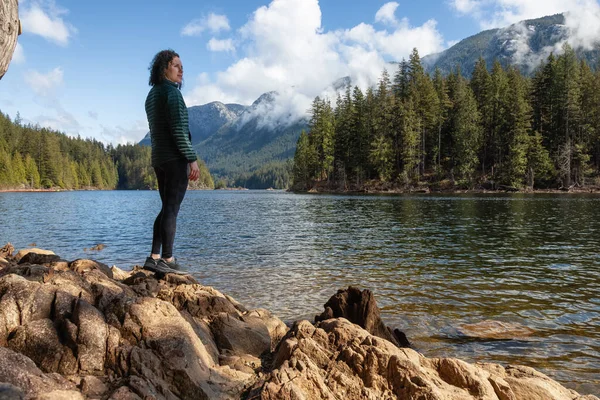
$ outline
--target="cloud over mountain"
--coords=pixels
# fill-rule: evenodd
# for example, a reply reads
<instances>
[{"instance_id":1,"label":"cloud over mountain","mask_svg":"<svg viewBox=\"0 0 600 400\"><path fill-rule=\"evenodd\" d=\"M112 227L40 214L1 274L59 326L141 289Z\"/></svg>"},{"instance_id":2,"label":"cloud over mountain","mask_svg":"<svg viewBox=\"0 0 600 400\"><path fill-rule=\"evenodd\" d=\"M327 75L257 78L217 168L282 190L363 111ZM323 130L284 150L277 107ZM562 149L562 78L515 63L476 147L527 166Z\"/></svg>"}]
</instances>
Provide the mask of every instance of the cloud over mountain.
<instances>
[{"instance_id":1,"label":"cloud over mountain","mask_svg":"<svg viewBox=\"0 0 600 400\"><path fill-rule=\"evenodd\" d=\"M420 26L412 26L408 20L396 18L398 3L392 2L383 5L373 18L379 26L362 23L350 29L327 31L323 28L321 10L317 0L273 0L269 5L258 8L244 25L231 36L239 56L229 67L210 76L205 74L198 78L198 83L186 93L186 102L190 105L205 104L215 100L232 103L249 104L263 93L275 90L278 94L278 104L288 105L276 109L273 121L279 121L280 116L293 119L305 116L314 97L324 94L323 90L340 77L350 76L353 83L364 89L378 80L387 60L399 60L409 55L414 46L424 54L444 49L444 42L433 19ZM214 49L229 49L224 42L213 42Z\"/></svg>"}]
</instances>

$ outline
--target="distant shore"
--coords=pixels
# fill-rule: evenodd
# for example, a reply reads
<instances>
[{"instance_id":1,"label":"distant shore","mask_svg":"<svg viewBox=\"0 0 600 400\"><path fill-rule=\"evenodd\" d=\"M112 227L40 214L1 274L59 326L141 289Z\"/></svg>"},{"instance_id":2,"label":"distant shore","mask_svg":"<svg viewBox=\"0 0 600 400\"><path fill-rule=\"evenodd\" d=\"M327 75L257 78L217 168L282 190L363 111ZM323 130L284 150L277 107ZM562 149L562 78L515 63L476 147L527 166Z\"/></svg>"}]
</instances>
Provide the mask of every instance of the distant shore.
<instances>
[{"instance_id":1,"label":"distant shore","mask_svg":"<svg viewBox=\"0 0 600 400\"><path fill-rule=\"evenodd\" d=\"M221 188L215 189L203 188L188 188L192 191L201 190L230 191L263 190L266 191L286 191L294 193L313 194L401 194L490 194L511 193L534 194L600 194L600 186L593 185L580 187L562 188L528 189L505 188L499 189L493 189L478 187L470 189L450 188L432 188L427 186L417 187L402 187L390 185L370 185L359 187L339 188L323 185L316 185L309 189L299 189L295 188L285 189L276 189L270 188L266 189L230 188ZM76 189L52 188L40 188L36 189L28 188L4 188L0 189L0 193L21 192L60 192L83 191L152 191L157 189L102 189L91 187Z\"/></svg>"},{"instance_id":2,"label":"distant shore","mask_svg":"<svg viewBox=\"0 0 600 400\"><path fill-rule=\"evenodd\" d=\"M583 186L575 186L568 188L554 188L532 189L528 188L522 189L511 187L501 187L494 189L481 186L468 189L453 187L432 187L424 185L422 186L399 186L391 184L384 184L379 183L360 186L336 187L331 185L317 184L309 189L304 188L300 189L292 187L289 191L296 193L348 194L454 194L490 194L509 193L540 194L544 193L553 194L596 194L600 193L600 186L595 185Z\"/></svg>"}]
</instances>

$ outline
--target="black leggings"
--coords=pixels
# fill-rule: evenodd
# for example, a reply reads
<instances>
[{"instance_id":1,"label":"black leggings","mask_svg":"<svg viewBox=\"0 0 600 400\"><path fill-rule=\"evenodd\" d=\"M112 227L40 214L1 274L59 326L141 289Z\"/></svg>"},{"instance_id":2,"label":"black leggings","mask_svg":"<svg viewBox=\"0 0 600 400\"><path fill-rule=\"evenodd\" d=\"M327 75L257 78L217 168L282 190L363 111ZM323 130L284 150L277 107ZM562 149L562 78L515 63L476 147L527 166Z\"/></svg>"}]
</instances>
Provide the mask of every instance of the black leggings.
<instances>
[{"instance_id":1,"label":"black leggings","mask_svg":"<svg viewBox=\"0 0 600 400\"><path fill-rule=\"evenodd\" d=\"M152 254L160 254L162 245L162 258L170 258L173 254L173 246L176 229L176 221L179 210L187 189L188 184L187 161L183 160L174 160L163 164L154 168L157 177L160 196L162 203L162 208L155 221L153 231Z\"/></svg>"}]
</instances>

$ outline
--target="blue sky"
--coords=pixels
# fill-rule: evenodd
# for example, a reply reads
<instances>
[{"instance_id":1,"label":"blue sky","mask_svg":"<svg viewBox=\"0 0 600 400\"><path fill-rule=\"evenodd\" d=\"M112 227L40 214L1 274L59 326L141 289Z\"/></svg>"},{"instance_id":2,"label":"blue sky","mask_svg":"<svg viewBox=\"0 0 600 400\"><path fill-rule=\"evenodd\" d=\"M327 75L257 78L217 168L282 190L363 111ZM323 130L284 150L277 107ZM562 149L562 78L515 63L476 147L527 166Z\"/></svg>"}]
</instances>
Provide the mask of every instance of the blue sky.
<instances>
[{"instance_id":1,"label":"blue sky","mask_svg":"<svg viewBox=\"0 0 600 400\"><path fill-rule=\"evenodd\" d=\"M207 0L180 0L176 2L145 0L115 0L93 1L71 0L20 0L19 10L23 31L8 72L0 82L0 110L14 118L18 110L23 121L114 144L140 141L148 129L143 105L148 89L148 65L154 54L163 48L172 48L180 54L184 67L184 96L189 107L215 101L250 104L264 92L275 90L281 94L280 105L286 114L302 115L316 95L322 95L333 81L344 76L352 76L353 82L364 88L373 84L379 77L387 61L397 61L408 56L413 47L418 47L421 56L441 51L458 41L484 29L505 26L518 21L576 9L582 23L574 27L584 35L600 38L600 8L598 0L423 0L419 1L343 0Z\"/></svg>"}]
</instances>

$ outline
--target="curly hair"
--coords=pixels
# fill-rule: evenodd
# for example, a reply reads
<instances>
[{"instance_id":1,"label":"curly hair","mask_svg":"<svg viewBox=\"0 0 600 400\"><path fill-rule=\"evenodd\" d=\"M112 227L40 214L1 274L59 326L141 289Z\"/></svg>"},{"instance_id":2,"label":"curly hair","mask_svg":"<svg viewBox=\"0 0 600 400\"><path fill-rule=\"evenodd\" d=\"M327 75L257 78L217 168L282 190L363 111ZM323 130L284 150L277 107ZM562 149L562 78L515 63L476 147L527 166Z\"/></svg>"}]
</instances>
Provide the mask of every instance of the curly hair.
<instances>
[{"instance_id":1,"label":"curly hair","mask_svg":"<svg viewBox=\"0 0 600 400\"><path fill-rule=\"evenodd\" d=\"M179 54L174 51L170 49L159 51L154 57L149 67L150 72L149 85L152 86L159 84L165 80L165 71L168 67L169 63L176 57L179 58ZM178 87L181 89L182 84L178 84Z\"/></svg>"}]
</instances>

